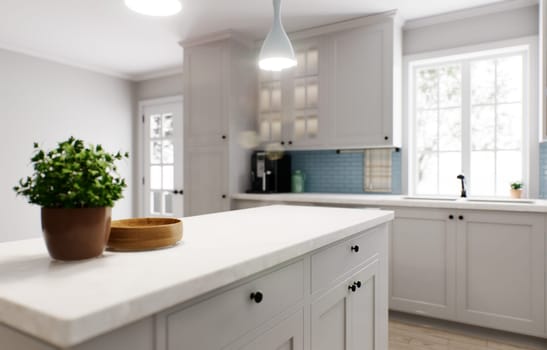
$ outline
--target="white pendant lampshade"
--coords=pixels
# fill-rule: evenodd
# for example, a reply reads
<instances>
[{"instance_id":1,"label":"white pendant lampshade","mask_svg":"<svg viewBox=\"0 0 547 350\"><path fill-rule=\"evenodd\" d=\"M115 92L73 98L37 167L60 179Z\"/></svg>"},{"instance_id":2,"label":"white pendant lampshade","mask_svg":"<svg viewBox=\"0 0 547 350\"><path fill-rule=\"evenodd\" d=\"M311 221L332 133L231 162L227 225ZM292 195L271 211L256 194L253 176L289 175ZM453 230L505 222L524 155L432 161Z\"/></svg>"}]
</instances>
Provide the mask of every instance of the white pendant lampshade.
<instances>
[{"instance_id":1,"label":"white pendant lampshade","mask_svg":"<svg viewBox=\"0 0 547 350\"><path fill-rule=\"evenodd\" d=\"M182 5L179 0L125 0L126 6L132 10L138 13L151 16L168 16L173 15L181 11Z\"/></svg>"},{"instance_id":2,"label":"white pendant lampshade","mask_svg":"<svg viewBox=\"0 0 547 350\"><path fill-rule=\"evenodd\" d=\"M274 14L273 25L262 46L259 57L259 66L261 70L276 71L280 71L297 65L297 61L295 55L292 45L282 25L280 14L280 0L273 0Z\"/></svg>"}]
</instances>

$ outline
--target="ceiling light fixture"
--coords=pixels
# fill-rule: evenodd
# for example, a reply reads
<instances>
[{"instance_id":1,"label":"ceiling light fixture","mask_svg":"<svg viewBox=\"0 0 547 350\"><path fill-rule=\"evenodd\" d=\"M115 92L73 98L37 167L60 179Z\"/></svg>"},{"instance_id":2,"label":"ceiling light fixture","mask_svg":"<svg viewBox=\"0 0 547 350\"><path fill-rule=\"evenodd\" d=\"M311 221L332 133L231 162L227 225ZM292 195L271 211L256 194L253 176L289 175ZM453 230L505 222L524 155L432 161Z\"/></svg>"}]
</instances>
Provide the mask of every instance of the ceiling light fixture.
<instances>
[{"instance_id":1,"label":"ceiling light fixture","mask_svg":"<svg viewBox=\"0 0 547 350\"><path fill-rule=\"evenodd\" d=\"M126 6L132 10L138 13L151 16L168 16L176 14L182 10L182 3L178 0L125 0Z\"/></svg>"},{"instance_id":2,"label":"ceiling light fixture","mask_svg":"<svg viewBox=\"0 0 547 350\"><path fill-rule=\"evenodd\" d=\"M296 66L297 62L295 55L294 50L281 21L280 10L280 0L273 0L274 14L273 25L262 46L259 57L259 66L261 70L276 71L280 71L284 69Z\"/></svg>"}]
</instances>

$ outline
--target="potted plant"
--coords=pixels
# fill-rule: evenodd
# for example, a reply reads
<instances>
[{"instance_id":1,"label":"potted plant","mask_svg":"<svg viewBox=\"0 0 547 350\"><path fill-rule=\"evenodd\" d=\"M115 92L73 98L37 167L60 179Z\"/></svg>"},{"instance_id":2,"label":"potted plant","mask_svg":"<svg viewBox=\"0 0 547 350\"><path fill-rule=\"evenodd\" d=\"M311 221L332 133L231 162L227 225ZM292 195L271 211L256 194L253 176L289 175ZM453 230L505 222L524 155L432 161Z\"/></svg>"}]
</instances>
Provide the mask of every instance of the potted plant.
<instances>
[{"instance_id":1,"label":"potted plant","mask_svg":"<svg viewBox=\"0 0 547 350\"><path fill-rule=\"evenodd\" d=\"M111 211L114 202L122 198L123 189L127 186L125 180L119 176L115 162L129 157L128 153L123 154L119 152L114 154L106 152L101 145L85 145L83 141L70 136L68 140L58 143L57 147L49 151L42 150L37 143L34 143L34 153L31 161L35 172L31 176L21 179L18 186L13 187L16 193L27 198L29 203L40 205L42 229L48 250L52 258L60 260L79 260L102 255L110 233Z\"/></svg>"},{"instance_id":2,"label":"potted plant","mask_svg":"<svg viewBox=\"0 0 547 350\"><path fill-rule=\"evenodd\" d=\"M520 181L515 181L510 184L511 188L511 197L514 198L521 198L522 194L523 183Z\"/></svg>"}]
</instances>

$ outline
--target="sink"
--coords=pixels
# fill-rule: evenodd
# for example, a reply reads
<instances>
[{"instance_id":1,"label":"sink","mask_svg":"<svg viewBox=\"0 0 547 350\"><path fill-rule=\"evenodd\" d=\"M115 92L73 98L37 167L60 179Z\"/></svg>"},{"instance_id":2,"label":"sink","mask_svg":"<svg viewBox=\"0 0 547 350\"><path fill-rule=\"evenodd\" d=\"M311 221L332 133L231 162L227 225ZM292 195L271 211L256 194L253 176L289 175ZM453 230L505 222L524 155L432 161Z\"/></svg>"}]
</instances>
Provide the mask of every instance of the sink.
<instances>
[{"instance_id":1,"label":"sink","mask_svg":"<svg viewBox=\"0 0 547 350\"><path fill-rule=\"evenodd\" d=\"M471 202L492 203L496 203L517 204L534 204L535 202L534 200L524 199L513 199L505 198L507 199L499 198L467 198L466 201Z\"/></svg>"},{"instance_id":2,"label":"sink","mask_svg":"<svg viewBox=\"0 0 547 350\"><path fill-rule=\"evenodd\" d=\"M427 196L406 196L402 198L404 199L413 200L422 200L441 201L455 201L459 199L460 198L454 197L447 197Z\"/></svg>"}]
</instances>

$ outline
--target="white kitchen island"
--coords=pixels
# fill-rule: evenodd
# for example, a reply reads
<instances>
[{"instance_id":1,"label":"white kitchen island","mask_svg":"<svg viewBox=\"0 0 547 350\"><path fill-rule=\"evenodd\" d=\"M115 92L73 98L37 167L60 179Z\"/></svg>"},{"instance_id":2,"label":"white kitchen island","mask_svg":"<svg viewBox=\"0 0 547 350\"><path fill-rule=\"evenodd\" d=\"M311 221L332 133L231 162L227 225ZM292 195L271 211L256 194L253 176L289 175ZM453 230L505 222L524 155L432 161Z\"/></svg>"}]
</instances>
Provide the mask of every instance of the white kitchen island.
<instances>
[{"instance_id":1,"label":"white kitchen island","mask_svg":"<svg viewBox=\"0 0 547 350\"><path fill-rule=\"evenodd\" d=\"M183 241L173 248L139 253L106 253L100 258L77 262L57 262L50 259L41 238L0 244L0 348L13 350L90 349L172 350L177 349L261 349L328 350L353 348L387 350L388 246L388 224L393 218L392 211L284 206L280 205L185 218Z\"/></svg>"}]
</instances>

